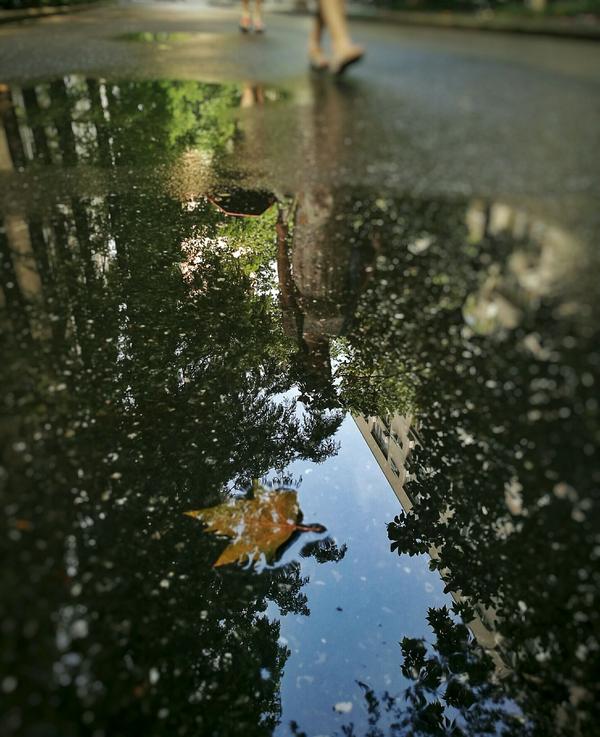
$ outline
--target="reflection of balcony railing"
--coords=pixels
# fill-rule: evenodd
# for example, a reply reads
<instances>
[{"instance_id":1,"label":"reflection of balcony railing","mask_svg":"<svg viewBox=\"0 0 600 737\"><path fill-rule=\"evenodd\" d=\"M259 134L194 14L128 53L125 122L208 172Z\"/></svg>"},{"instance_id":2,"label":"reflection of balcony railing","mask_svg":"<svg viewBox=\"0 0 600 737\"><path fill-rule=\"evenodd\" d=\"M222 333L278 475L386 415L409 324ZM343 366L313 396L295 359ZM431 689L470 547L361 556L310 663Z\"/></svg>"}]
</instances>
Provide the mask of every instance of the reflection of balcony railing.
<instances>
[{"instance_id":1,"label":"reflection of balcony railing","mask_svg":"<svg viewBox=\"0 0 600 737\"><path fill-rule=\"evenodd\" d=\"M398 433L394 431L391 433L391 437L395 444L401 449L403 449L403 442Z\"/></svg>"},{"instance_id":2,"label":"reflection of balcony railing","mask_svg":"<svg viewBox=\"0 0 600 737\"><path fill-rule=\"evenodd\" d=\"M371 430L371 435L386 458L387 460L388 454L388 438L384 436L383 431L377 426L379 425L374 425Z\"/></svg>"},{"instance_id":3,"label":"reflection of balcony railing","mask_svg":"<svg viewBox=\"0 0 600 737\"><path fill-rule=\"evenodd\" d=\"M390 459L390 466L392 471L396 477L400 477L400 470L397 465L393 459Z\"/></svg>"}]
</instances>

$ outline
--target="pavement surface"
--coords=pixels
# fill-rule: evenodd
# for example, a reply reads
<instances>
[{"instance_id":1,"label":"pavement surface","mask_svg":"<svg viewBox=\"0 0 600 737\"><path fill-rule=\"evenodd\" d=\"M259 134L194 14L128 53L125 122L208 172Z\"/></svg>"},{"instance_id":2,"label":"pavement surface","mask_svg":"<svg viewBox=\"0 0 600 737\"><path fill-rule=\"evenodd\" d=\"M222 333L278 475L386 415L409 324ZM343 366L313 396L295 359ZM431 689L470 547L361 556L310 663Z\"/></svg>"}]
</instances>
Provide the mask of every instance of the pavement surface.
<instances>
[{"instance_id":1,"label":"pavement surface","mask_svg":"<svg viewBox=\"0 0 600 737\"><path fill-rule=\"evenodd\" d=\"M351 181L413 194L481 196L526 204L590 238L598 232L600 121L600 45L588 42L355 22L352 33L368 48L367 58L339 83L326 76L316 78L307 71L305 50L309 18L271 13L267 16L268 32L263 36L241 36L237 28L237 12L231 9L203 8L165 4L106 7L0 27L0 81L14 85L76 73L109 79L187 79L264 85L278 91L279 103L241 112L247 134L238 149L239 169L256 183L286 190L297 189L306 181Z\"/></svg>"},{"instance_id":2,"label":"pavement surface","mask_svg":"<svg viewBox=\"0 0 600 737\"><path fill-rule=\"evenodd\" d=\"M600 40L600 16L589 14L570 16L560 16L534 15L495 12L487 8L477 12L423 11L393 10L372 6L359 1L346 3L348 16L355 20L371 20L376 22L400 24L414 26L462 29L480 31L517 33L589 40ZM92 2L68 6L45 6L38 8L28 8L0 10L0 24L9 23L41 17L73 13L100 4L111 4L111 0L92 0ZM306 15L312 12L305 0L267 0L262 4L270 12ZM188 10L210 7L233 7L237 4L231 0L165 0L171 9L177 4ZM121 4L137 2L135 0L123 0ZM148 4L142 0L140 4Z\"/></svg>"},{"instance_id":3,"label":"pavement surface","mask_svg":"<svg viewBox=\"0 0 600 737\"><path fill-rule=\"evenodd\" d=\"M1 491L13 489L2 515L13 560L0 579L0 600L6 611L1 734L34 737L86 733L109 737L124 724L132 735L257 734L339 734L392 733L379 720L376 694L387 693L380 710L385 720L422 712L390 707L389 697L417 681L400 681L400 640L424 636L426 608L441 605L444 582L498 608L500 626L492 633L478 620L472 630L484 648L499 642L510 658L509 695L474 684L475 720L485 717L490 692L494 708L531 707L535 734L553 735L557 717L576 718L570 736L581 737L596 719L598 511L597 425L600 142L600 43L360 22L351 25L368 56L340 80L308 71L305 49L310 18L270 12L266 35L241 35L236 10L164 4L103 7L0 27L0 269L5 277L0 292L15 330L2 353L2 436L8 472L0 468ZM294 568L215 574L216 541L206 541L181 512L215 505L219 491L281 466L276 483L301 482L304 519L326 525L337 558L289 551ZM375 406L404 413L416 398L419 449L409 467L424 513L394 534L405 552L437 547L450 574L442 582L420 557L392 557L385 524L400 510L379 465L408 509L402 468L411 444L406 420L395 419L387 454L383 422L358 424L375 457L355 430L342 429L340 457L312 466L307 458L324 459L338 390L341 405L371 415ZM256 214L278 199L264 219L231 219L218 212ZM438 620L438 642L466 642ZM457 656L483 673L472 649ZM302 424L288 413L300 393ZM471 703L461 680L457 702Z\"/></svg>"},{"instance_id":4,"label":"pavement surface","mask_svg":"<svg viewBox=\"0 0 600 737\"><path fill-rule=\"evenodd\" d=\"M503 32L553 36L569 38L592 39L600 40L600 18L592 15L583 15L571 17L531 16L500 12L496 13L488 9L477 12L424 12L387 10L366 5L357 4L349 9L352 17L363 19L371 18L380 22L392 22L416 26L451 28L480 31Z\"/></svg>"}]
</instances>

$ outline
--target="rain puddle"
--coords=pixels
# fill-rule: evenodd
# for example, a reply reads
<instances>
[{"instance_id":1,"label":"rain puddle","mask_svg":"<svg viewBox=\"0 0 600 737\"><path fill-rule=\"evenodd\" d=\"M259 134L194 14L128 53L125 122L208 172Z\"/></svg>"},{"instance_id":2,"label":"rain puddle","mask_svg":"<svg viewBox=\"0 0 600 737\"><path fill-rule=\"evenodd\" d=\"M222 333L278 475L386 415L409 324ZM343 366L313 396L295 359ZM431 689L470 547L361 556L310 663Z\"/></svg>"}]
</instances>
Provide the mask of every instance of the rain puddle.
<instances>
[{"instance_id":1,"label":"rain puddle","mask_svg":"<svg viewBox=\"0 0 600 737\"><path fill-rule=\"evenodd\" d=\"M597 260L589 243L537 210L490 198L417 196L360 185L310 183L293 191L265 176L253 186L236 153L256 129L239 121L240 109L286 100L286 92L254 85L118 81L73 76L28 87L2 87L0 143L2 397L0 490L3 510L2 645L3 733L30 735L287 735L591 734L597 715L598 585L598 339Z\"/></svg>"},{"instance_id":2,"label":"rain puddle","mask_svg":"<svg viewBox=\"0 0 600 737\"><path fill-rule=\"evenodd\" d=\"M117 37L119 40L157 44L169 44L186 42L202 38L204 34L199 33L179 32L159 32L141 31L139 32L133 32L125 33Z\"/></svg>"}]
</instances>

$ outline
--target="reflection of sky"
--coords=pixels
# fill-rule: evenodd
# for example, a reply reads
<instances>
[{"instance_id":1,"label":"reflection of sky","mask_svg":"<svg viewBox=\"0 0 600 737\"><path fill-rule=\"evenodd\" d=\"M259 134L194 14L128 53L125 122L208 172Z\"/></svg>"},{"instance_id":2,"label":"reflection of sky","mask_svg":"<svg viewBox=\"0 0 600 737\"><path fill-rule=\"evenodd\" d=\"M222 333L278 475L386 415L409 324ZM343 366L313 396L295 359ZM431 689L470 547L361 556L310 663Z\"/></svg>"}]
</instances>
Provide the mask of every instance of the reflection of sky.
<instances>
[{"instance_id":1,"label":"reflection of sky","mask_svg":"<svg viewBox=\"0 0 600 737\"><path fill-rule=\"evenodd\" d=\"M405 636L429 636L425 615L428 607L450 602L438 575L428 570L428 557L401 557L390 551L386 525L400 510L399 503L352 419L347 416L337 436L341 446L339 454L320 465L303 462L294 463L289 470L295 477L302 476L299 499L305 523L323 523L340 548L347 543L348 549L343 561L320 564L313 558L303 559L298 556L302 545L318 536L307 533L286 552L284 560L301 560L302 575L311 579L302 589L312 614L308 617L291 614L281 618L281 634L292 654L287 661L281 686L282 722L275 735L289 734L289 721L295 720L308 737L327 734L352 720L357 727L366 720L366 710L357 681L362 681L379 693L385 690L395 694L406 687L400 672L401 656L399 641ZM352 712L337 715L334 704L353 701ZM271 604L269 616L277 616L277 607Z\"/></svg>"}]
</instances>

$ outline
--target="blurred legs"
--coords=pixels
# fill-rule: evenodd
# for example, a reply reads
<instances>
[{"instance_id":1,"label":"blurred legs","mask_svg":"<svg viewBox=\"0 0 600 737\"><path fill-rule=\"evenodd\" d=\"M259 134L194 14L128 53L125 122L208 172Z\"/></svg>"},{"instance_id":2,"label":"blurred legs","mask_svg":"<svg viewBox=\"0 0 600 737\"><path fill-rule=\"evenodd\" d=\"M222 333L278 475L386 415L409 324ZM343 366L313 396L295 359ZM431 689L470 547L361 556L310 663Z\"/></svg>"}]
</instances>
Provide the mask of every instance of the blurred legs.
<instances>
[{"instance_id":1,"label":"blurred legs","mask_svg":"<svg viewBox=\"0 0 600 737\"><path fill-rule=\"evenodd\" d=\"M316 70L326 69L329 64L322 46L322 37L325 29L325 25L319 4L309 36L309 44L308 49L311 66Z\"/></svg>"},{"instance_id":2,"label":"blurred legs","mask_svg":"<svg viewBox=\"0 0 600 737\"><path fill-rule=\"evenodd\" d=\"M364 54L364 48L354 43L351 38L348 27L345 0L319 0L319 12L311 36L311 43L314 36L322 32L323 24L327 27L331 36L333 54L332 71L337 74L343 72L347 66L359 60Z\"/></svg>"}]
</instances>

